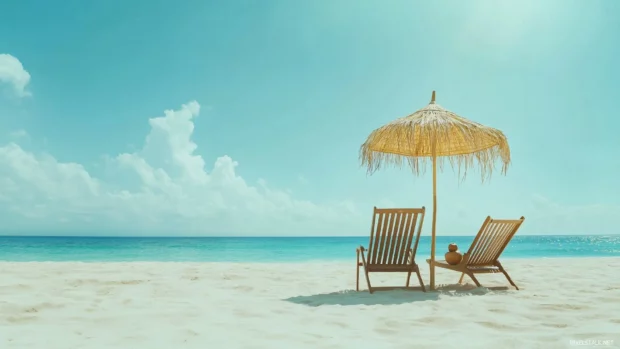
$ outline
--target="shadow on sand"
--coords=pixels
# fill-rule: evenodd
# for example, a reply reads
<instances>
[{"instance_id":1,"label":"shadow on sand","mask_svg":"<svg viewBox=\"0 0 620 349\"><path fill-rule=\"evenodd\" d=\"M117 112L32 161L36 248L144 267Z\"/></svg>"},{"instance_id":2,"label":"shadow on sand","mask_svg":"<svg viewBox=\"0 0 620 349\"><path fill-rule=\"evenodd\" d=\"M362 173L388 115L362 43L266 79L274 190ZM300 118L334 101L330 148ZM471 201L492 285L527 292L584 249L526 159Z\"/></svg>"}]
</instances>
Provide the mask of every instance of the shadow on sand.
<instances>
[{"instance_id":1,"label":"shadow on sand","mask_svg":"<svg viewBox=\"0 0 620 349\"><path fill-rule=\"evenodd\" d=\"M441 285L434 291L423 292L397 289L386 291L377 291L371 294L366 291L359 291L350 290L305 296L298 296L285 299L283 300L293 303L314 307L324 305L339 305L343 306L362 305L394 305L424 301L436 301L443 297L476 296L481 296L490 293L495 294L508 292L509 287L496 287L488 288L469 285Z\"/></svg>"}]
</instances>

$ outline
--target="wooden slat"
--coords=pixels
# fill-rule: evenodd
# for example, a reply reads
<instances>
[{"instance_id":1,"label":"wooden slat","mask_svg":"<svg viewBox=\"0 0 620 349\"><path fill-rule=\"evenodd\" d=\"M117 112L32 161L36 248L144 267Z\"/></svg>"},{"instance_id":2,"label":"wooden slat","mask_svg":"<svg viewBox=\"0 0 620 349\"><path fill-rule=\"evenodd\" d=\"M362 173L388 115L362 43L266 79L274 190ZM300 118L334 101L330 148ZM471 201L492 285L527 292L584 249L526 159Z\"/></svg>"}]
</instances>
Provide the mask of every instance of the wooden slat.
<instances>
[{"instance_id":1,"label":"wooden slat","mask_svg":"<svg viewBox=\"0 0 620 349\"><path fill-rule=\"evenodd\" d=\"M519 221L508 224L507 223L508 226L505 233L505 238L501 245L500 243L493 252L493 258L492 256L493 261L497 260L505 248L511 240L520 225Z\"/></svg>"},{"instance_id":2,"label":"wooden slat","mask_svg":"<svg viewBox=\"0 0 620 349\"><path fill-rule=\"evenodd\" d=\"M377 225L375 231L375 236L372 249L369 253L369 263L372 264L376 264L376 258L381 232L381 230L383 226L383 214L377 214L377 221L378 219Z\"/></svg>"},{"instance_id":3,"label":"wooden slat","mask_svg":"<svg viewBox=\"0 0 620 349\"><path fill-rule=\"evenodd\" d=\"M505 224L512 223L510 224L517 223L521 220L517 220L499 219L493 219L493 222L501 224Z\"/></svg>"},{"instance_id":4,"label":"wooden slat","mask_svg":"<svg viewBox=\"0 0 620 349\"><path fill-rule=\"evenodd\" d=\"M514 230L515 225L514 221L509 223L505 223L502 231L502 235L500 239L498 239L498 243L493 246L489 253L489 257L488 262L491 263L498 259L500 252L503 248L510 240L512 236L511 232Z\"/></svg>"},{"instance_id":5,"label":"wooden slat","mask_svg":"<svg viewBox=\"0 0 620 349\"><path fill-rule=\"evenodd\" d=\"M397 241L400 237L401 231L399 230L399 226L402 215L402 212L396 213L392 223L391 239L387 257L387 264L393 264L393 260L395 253L395 246Z\"/></svg>"},{"instance_id":6,"label":"wooden slat","mask_svg":"<svg viewBox=\"0 0 620 349\"><path fill-rule=\"evenodd\" d=\"M405 225L405 222L409 213L403 212L400 215L399 223L397 231L398 231L397 243L394 249L394 253L393 258L391 262L393 264L398 264L402 249L401 246L404 246L403 238L404 234L404 230L403 229Z\"/></svg>"},{"instance_id":7,"label":"wooden slat","mask_svg":"<svg viewBox=\"0 0 620 349\"><path fill-rule=\"evenodd\" d=\"M493 263L497 259L499 250L505 245L507 241L514 226L514 223L502 223L501 226L500 232L498 237L492 245L488 248L488 252L485 259L481 263Z\"/></svg>"},{"instance_id":8,"label":"wooden slat","mask_svg":"<svg viewBox=\"0 0 620 349\"><path fill-rule=\"evenodd\" d=\"M407 257L410 246L413 239L413 234L411 233L415 231L415 229L418 217L418 213L413 213L411 219L411 224L409 224L406 228L406 240L405 247L406 247L401 256L401 260L400 263L403 264L407 263Z\"/></svg>"},{"instance_id":9,"label":"wooden slat","mask_svg":"<svg viewBox=\"0 0 620 349\"><path fill-rule=\"evenodd\" d=\"M481 236L486 229L487 226L491 219L491 217L487 216L480 229L476 235L468 250L466 254L470 260L473 255Z\"/></svg>"},{"instance_id":10,"label":"wooden slat","mask_svg":"<svg viewBox=\"0 0 620 349\"><path fill-rule=\"evenodd\" d=\"M372 219L370 237L368 245L368 249L369 263L370 261L370 256L373 249L373 244L375 235L376 220L377 216L376 212L377 208L375 206L374 208L373 215Z\"/></svg>"},{"instance_id":11,"label":"wooden slat","mask_svg":"<svg viewBox=\"0 0 620 349\"><path fill-rule=\"evenodd\" d=\"M394 230L394 225L396 218L396 216L400 213L396 212L395 212L390 214L390 221L388 225L384 244L384 248L383 255L381 261L382 264L386 264L386 262L389 263L389 260L388 260L392 243Z\"/></svg>"},{"instance_id":12,"label":"wooden slat","mask_svg":"<svg viewBox=\"0 0 620 349\"><path fill-rule=\"evenodd\" d=\"M470 258L469 264L478 264L482 256L485 252L487 247L492 240L493 237L498 226L494 224L491 220L481 235L475 250Z\"/></svg>"},{"instance_id":13,"label":"wooden slat","mask_svg":"<svg viewBox=\"0 0 620 349\"><path fill-rule=\"evenodd\" d=\"M380 214L385 213L394 213L398 212L403 213L423 213L425 209L421 208L402 208L384 209L376 208L374 212Z\"/></svg>"},{"instance_id":14,"label":"wooden slat","mask_svg":"<svg viewBox=\"0 0 620 349\"><path fill-rule=\"evenodd\" d=\"M421 215L419 224L417 225L418 227L417 231L415 232L416 236L416 238L413 249L413 258L416 255L419 242L421 236L421 232L424 220L425 214L424 215L425 210L424 206L422 209L423 211Z\"/></svg>"},{"instance_id":15,"label":"wooden slat","mask_svg":"<svg viewBox=\"0 0 620 349\"><path fill-rule=\"evenodd\" d=\"M501 232L503 231L504 225L498 224L493 221L489 226L488 232L486 236L486 240L484 245L481 245L476 260L471 263L473 264L484 264L489 258L494 245L501 239Z\"/></svg>"},{"instance_id":16,"label":"wooden slat","mask_svg":"<svg viewBox=\"0 0 620 349\"><path fill-rule=\"evenodd\" d=\"M503 225L495 223L493 220L492 228L489 232L486 243L480 253L478 259L478 263L484 263L484 260L488 258L489 251L492 249L493 244L501 238L500 234L503 228Z\"/></svg>"},{"instance_id":17,"label":"wooden slat","mask_svg":"<svg viewBox=\"0 0 620 349\"><path fill-rule=\"evenodd\" d=\"M492 257L492 252L498 243L502 244L501 243L503 239L503 233L505 229L505 224L500 224L494 221L493 222L495 228L492 235L489 238L489 240L484 250L484 253L480 255L479 263L488 263L487 260Z\"/></svg>"},{"instance_id":18,"label":"wooden slat","mask_svg":"<svg viewBox=\"0 0 620 349\"><path fill-rule=\"evenodd\" d=\"M395 264L400 265L404 264L403 257L407 248L408 231L412 221L413 213L408 212L404 214L404 218L403 227L401 231L401 243L397 255L396 259Z\"/></svg>"},{"instance_id":19,"label":"wooden slat","mask_svg":"<svg viewBox=\"0 0 620 349\"><path fill-rule=\"evenodd\" d=\"M380 238L379 247L377 251L378 254L375 263L378 264L382 263L382 259L384 252L386 237L387 232L392 213L385 213L384 216L384 224L381 233Z\"/></svg>"},{"instance_id":20,"label":"wooden slat","mask_svg":"<svg viewBox=\"0 0 620 349\"><path fill-rule=\"evenodd\" d=\"M495 260L498 260L501 255L518 230L523 222L525 217L521 217L521 219L515 222L513 228L510 232L510 234L504 244L497 253Z\"/></svg>"}]
</instances>

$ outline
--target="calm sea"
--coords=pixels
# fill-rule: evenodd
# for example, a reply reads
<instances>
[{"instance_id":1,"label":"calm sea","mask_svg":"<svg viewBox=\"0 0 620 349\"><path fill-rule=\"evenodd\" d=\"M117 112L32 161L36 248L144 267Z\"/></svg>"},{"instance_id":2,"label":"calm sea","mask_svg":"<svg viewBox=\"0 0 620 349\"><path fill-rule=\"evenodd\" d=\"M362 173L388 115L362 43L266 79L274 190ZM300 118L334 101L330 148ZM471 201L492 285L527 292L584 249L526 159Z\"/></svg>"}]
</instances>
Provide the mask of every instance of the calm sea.
<instances>
[{"instance_id":1,"label":"calm sea","mask_svg":"<svg viewBox=\"0 0 620 349\"><path fill-rule=\"evenodd\" d=\"M353 261L355 257L355 248L361 244L367 246L368 237L218 237L192 238L127 238L105 237L0 237L0 261L83 261L87 262L106 261L146 261L279 262L329 260L334 261ZM620 256L620 235L612 236L516 236L503 253L503 258L574 257L587 257ZM440 236L437 241L438 257L446 252L448 243L455 242L464 253L474 238L464 236L454 237ZM421 238L416 260L421 261L430 255L430 237L425 236Z\"/></svg>"}]
</instances>

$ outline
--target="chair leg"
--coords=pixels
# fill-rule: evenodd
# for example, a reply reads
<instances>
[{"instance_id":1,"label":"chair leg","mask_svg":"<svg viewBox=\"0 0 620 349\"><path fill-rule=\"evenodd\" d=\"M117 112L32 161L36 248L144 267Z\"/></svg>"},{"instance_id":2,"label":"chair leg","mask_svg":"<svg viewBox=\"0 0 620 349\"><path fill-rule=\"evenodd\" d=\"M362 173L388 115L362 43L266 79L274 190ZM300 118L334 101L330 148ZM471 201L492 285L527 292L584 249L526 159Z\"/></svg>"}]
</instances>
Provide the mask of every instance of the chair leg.
<instances>
[{"instance_id":1,"label":"chair leg","mask_svg":"<svg viewBox=\"0 0 620 349\"><path fill-rule=\"evenodd\" d=\"M462 273L460 278L458 282L460 284L464 283L463 282L463 278L464 280L465 273Z\"/></svg>"},{"instance_id":2,"label":"chair leg","mask_svg":"<svg viewBox=\"0 0 620 349\"><path fill-rule=\"evenodd\" d=\"M369 273L367 269L367 267L366 260L364 255L364 251L363 247L359 247L361 248L359 249L362 261L362 264L364 268L365 277L367 282L369 294L370 293L372 294L373 292L369 277ZM358 267L359 269L359 264L361 263L358 263Z\"/></svg>"},{"instance_id":3,"label":"chair leg","mask_svg":"<svg viewBox=\"0 0 620 349\"><path fill-rule=\"evenodd\" d=\"M425 286L422 278L421 275L419 268L417 268L416 273L421 287L424 293L425 292L426 292Z\"/></svg>"},{"instance_id":4,"label":"chair leg","mask_svg":"<svg viewBox=\"0 0 620 349\"><path fill-rule=\"evenodd\" d=\"M500 267L500 270L505 276L511 285L515 287L516 290L519 290L518 286L514 283L508 274L503 267Z\"/></svg>"},{"instance_id":5,"label":"chair leg","mask_svg":"<svg viewBox=\"0 0 620 349\"><path fill-rule=\"evenodd\" d=\"M409 287L411 275L413 273L410 271L407 276L406 283L405 287Z\"/></svg>"},{"instance_id":6,"label":"chair leg","mask_svg":"<svg viewBox=\"0 0 620 349\"><path fill-rule=\"evenodd\" d=\"M477 287L481 287L481 285L477 279L474 275L473 273L468 273L468 276L473 280Z\"/></svg>"},{"instance_id":7,"label":"chair leg","mask_svg":"<svg viewBox=\"0 0 620 349\"><path fill-rule=\"evenodd\" d=\"M360 256L360 252L358 248L356 251L357 256L356 267L356 291L359 291L359 282L360 262L359 263Z\"/></svg>"},{"instance_id":8,"label":"chair leg","mask_svg":"<svg viewBox=\"0 0 620 349\"><path fill-rule=\"evenodd\" d=\"M371 284L369 277L369 275L368 271L364 270L367 283L368 287L368 292L372 294L373 292Z\"/></svg>"}]
</instances>

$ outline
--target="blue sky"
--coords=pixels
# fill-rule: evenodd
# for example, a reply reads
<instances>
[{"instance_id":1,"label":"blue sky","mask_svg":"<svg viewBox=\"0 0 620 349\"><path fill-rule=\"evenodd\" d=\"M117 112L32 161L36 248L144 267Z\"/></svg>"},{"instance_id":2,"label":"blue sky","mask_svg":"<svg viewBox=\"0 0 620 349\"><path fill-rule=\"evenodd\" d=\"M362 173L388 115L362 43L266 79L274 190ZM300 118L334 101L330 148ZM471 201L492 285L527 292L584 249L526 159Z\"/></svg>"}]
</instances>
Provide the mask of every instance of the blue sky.
<instances>
[{"instance_id":1,"label":"blue sky","mask_svg":"<svg viewBox=\"0 0 620 349\"><path fill-rule=\"evenodd\" d=\"M513 160L506 177L497 173L484 185L474 172L461 184L448 166L438 178L438 234L473 235L486 216L509 218L526 217L522 234L616 234L620 209L618 113L620 70L617 57L620 53L620 3L613 1L357 1L90 1L7 1L3 2L3 19L0 23L0 153L0 213L3 234L158 235L367 235L373 207L432 207L431 174L416 178L406 169L386 169L368 177L358 161L359 147L373 129L425 106L436 89L438 104L463 116L501 130L508 136ZM430 232L430 213L423 231Z\"/></svg>"}]
</instances>

